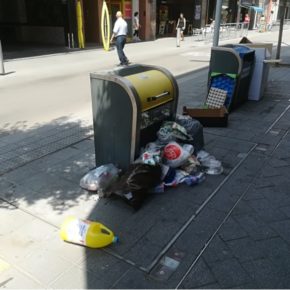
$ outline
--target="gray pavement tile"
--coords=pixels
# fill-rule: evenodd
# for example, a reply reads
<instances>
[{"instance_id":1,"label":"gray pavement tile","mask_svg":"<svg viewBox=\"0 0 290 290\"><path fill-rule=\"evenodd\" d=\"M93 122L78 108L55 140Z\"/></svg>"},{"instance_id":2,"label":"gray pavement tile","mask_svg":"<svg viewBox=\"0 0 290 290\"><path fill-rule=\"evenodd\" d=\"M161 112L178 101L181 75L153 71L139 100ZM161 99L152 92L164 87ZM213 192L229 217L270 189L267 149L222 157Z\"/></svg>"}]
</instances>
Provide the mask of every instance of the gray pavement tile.
<instances>
[{"instance_id":1,"label":"gray pavement tile","mask_svg":"<svg viewBox=\"0 0 290 290\"><path fill-rule=\"evenodd\" d=\"M259 139L259 143L265 144L273 146L276 146L280 141L283 136L282 134L280 135L281 134L277 135L274 135L270 133L269 133L267 134L266 134Z\"/></svg>"},{"instance_id":2,"label":"gray pavement tile","mask_svg":"<svg viewBox=\"0 0 290 290\"><path fill-rule=\"evenodd\" d=\"M61 258L63 260L65 260L72 264L76 264L79 263L85 259L86 255L86 249L85 247L63 241L60 237L59 231L57 230L51 235L45 239L41 241L38 242L38 244L37 251L42 250L47 252L54 256Z\"/></svg>"},{"instance_id":3,"label":"gray pavement tile","mask_svg":"<svg viewBox=\"0 0 290 290\"><path fill-rule=\"evenodd\" d=\"M89 152L95 153L94 152L94 140L93 136L88 138L84 140L82 140L82 141L72 145L72 147L82 151Z\"/></svg>"},{"instance_id":4,"label":"gray pavement tile","mask_svg":"<svg viewBox=\"0 0 290 290\"><path fill-rule=\"evenodd\" d=\"M202 259L200 259L182 283L179 288L184 289L188 289L199 288L206 285L213 284L217 281L216 280L210 270L210 269Z\"/></svg>"},{"instance_id":5,"label":"gray pavement tile","mask_svg":"<svg viewBox=\"0 0 290 290\"><path fill-rule=\"evenodd\" d=\"M144 234L148 232L152 227L155 223L158 217L152 215L148 219L148 211L147 213L143 207L137 212L131 212L129 207L128 209L125 204L112 202L105 204L103 200L101 200L92 211L89 219L98 221L104 224L114 232L120 239L120 243L114 247L114 251L121 255L131 249L139 240L143 238ZM118 211L118 205L123 206Z\"/></svg>"},{"instance_id":6,"label":"gray pavement tile","mask_svg":"<svg viewBox=\"0 0 290 290\"><path fill-rule=\"evenodd\" d=\"M251 237L255 240L260 240L264 239L278 236L278 234L267 224L262 221L256 214L250 213L244 213L246 214L236 215L235 214L234 218L243 228L249 235Z\"/></svg>"},{"instance_id":7,"label":"gray pavement tile","mask_svg":"<svg viewBox=\"0 0 290 290\"><path fill-rule=\"evenodd\" d=\"M0 179L0 193L1 195L6 193L7 189L11 188L14 184L5 177L3 176L1 176Z\"/></svg>"},{"instance_id":8,"label":"gray pavement tile","mask_svg":"<svg viewBox=\"0 0 290 290\"><path fill-rule=\"evenodd\" d=\"M231 249L232 254L241 262L244 262L249 260L253 260L263 258L266 256L264 249L260 247L258 247L259 243L255 241L250 238L242 238L240 239L232 240L226 242L227 246Z\"/></svg>"},{"instance_id":9,"label":"gray pavement tile","mask_svg":"<svg viewBox=\"0 0 290 290\"><path fill-rule=\"evenodd\" d=\"M278 221L287 219L287 217L282 211L277 208L274 208L272 205L271 201L269 201L266 199L261 199L257 200L252 200L248 201L250 206L252 207L262 220L266 221L264 222Z\"/></svg>"},{"instance_id":10,"label":"gray pavement tile","mask_svg":"<svg viewBox=\"0 0 290 290\"><path fill-rule=\"evenodd\" d=\"M177 271L173 278L178 280L179 275L181 275L183 271L187 271L183 267L189 267L190 263L194 260L203 248L214 232L222 221L224 217L224 213L220 212L207 208L205 208L201 213L190 225L182 234L176 241L174 246L187 254L182 265Z\"/></svg>"},{"instance_id":11,"label":"gray pavement tile","mask_svg":"<svg viewBox=\"0 0 290 290\"><path fill-rule=\"evenodd\" d=\"M239 285L245 284L252 281L250 277L245 271L236 259L228 259L230 260L226 260L219 262L217 262L211 266L211 269L214 275L218 282L221 286L221 288L232 288Z\"/></svg>"},{"instance_id":12,"label":"gray pavement tile","mask_svg":"<svg viewBox=\"0 0 290 290\"><path fill-rule=\"evenodd\" d=\"M125 255L137 263L149 264L153 259L168 242L193 213L197 210L197 205L193 203L189 203L190 199L195 202L195 193L189 192L198 188L179 187L175 190L170 191L162 195L153 196L140 210L132 215L132 211L128 210L126 205L111 202L104 205L98 204L91 215L96 220L102 220L110 229L116 229L116 233L120 236L120 244L113 249L119 254ZM200 231L207 231L203 226ZM120 205L125 206L120 211ZM112 217L111 212L116 212ZM180 216L180 211L184 214ZM148 242L152 248L149 247Z\"/></svg>"},{"instance_id":13,"label":"gray pavement tile","mask_svg":"<svg viewBox=\"0 0 290 290\"><path fill-rule=\"evenodd\" d=\"M157 246L164 246L165 243L169 242L169 241L178 230L182 227L183 223L180 223L178 219L176 217L172 216L167 218L162 218L154 224L154 225L146 234L146 239L147 239ZM157 233L158 230L158 235Z\"/></svg>"},{"instance_id":14,"label":"gray pavement tile","mask_svg":"<svg viewBox=\"0 0 290 290\"><path fill-rule=\"evenodd\" d=\"M235 136L234 138L237 140L252 141L254 137L255 139L256 133L257 132L251 131L246 131L236 130L232 130L236 132L228 133L227 136L232 137L230 136Z\"/></svg>"},{"instance_id":15,"label":"gray pavement tile","mask_svg":"<svg viewBox=\"0 0 290 290\"><path fill-rule=\"evenodd\" d=\"M226 244L219 236L220 235L216 235L212 241L210 243L204 252L202 256L203 258L206 262L210 266L216 262L221 261L232 258L232 254L230 250Z\"/></svg>"},{"instance_id":16,"label":"gray pavement tile","mask_svg":"<svg viewBox=\"0 0 290 290\"><path fill-rule=\"evenodd\" d=\"M283 206L285 207L281 207L280 209L290 220L290 206Z\"/></svg>"},{"instance_id":17,"label":"gray pavement tile","mask_svg":"<svg viewBox=\"0 0 290 290\"><path fill-rule=\"evenodd\" d=\"M195 219L194 221L188 229L189 230L196 235L203 233L205 233L209 235L210 236L218 227L223 221L224 217L225 219L225 215L223 212L212 209L208 207L207 207L202 210L202 211Z\"/></svg>"},{"instance_id":18,"label":"gray pavement tile","mask_svg":"<svg viewBox=\"0 0 290 290\"><path fill-rule=\"evenodd\" d=\"M117 281L113 284L112 289L167 289L172 288L175 286L171 286L166 283L167 282L153 280L149 275L135 268L131 268L129 271L125 272L124 273L122 277Z\"/></svg>"},{"instance_id":19,"label":"gray pavement tile","mask_svg":"<svg viewBox=\"0 0 290 290\"><path fill-rule=\"evenodd\" d=\"M133 267L129 264L105 252L100 249L86 249L85 259L77 266L85 272L86 271L87 281L89 288L101 288L106 289L111 287L117 281L128 271Z\"/></svg>"},{"instance_id":20,"label":"gray pavement tile","mask_svg":"<svg viewBox=\"0 0 290 290\"><path fill-rule=\"evenodd\" d=\"M257 244L262 250L263 248L266 255L266 256L271 258L274 257L290 258L290 248L289 244L279 237L276 238L266 239L265 240L257 241Z\"/></svg>"},{"instance_id":21,"label":"gray pavement tile","mask_svg":"<svg viewBox=\"0 0 290 290\"><path fill-rule=\"evenodd\" d=\"M277 269L279 269L280 272L285 274L285 276L289 277L290 275L290 261L289 252L284 256L280 255L274 256L269 257L269 259ZM289 278L287 281L290 282ZM289 288L289 285L288 286Z\"/></svg>"},{"instance_id":22,"label":"gray pavement tile","mask_svg":"<svg viewBox=\"0 0 290 290\"><path fill-rule=\"evenodd\" d=\"M265 165L262 171L262 177L277 177L281 175L279 171L280 170L276 170L278 169L271 167L273 166L269 166L267 163L266 167Z\"/></svg>"},{"instance_id":23,"label":"gray pavement tile","mask_svg":"<svg viewBox=\"0 0 290 290\"><path fill-rule=\"evenodd\" d=\"M253 210L248 204L249 203L245 200L243 199L238 202L238 203L235 207L232 213L232 215L233 217L237 215L238 216L248 214L252 214Z\"/></svg>"},{"instance_id":24,"label":"gray pavement tile","mask_svg":"<svg viewBox=\"0 0 290 290\"><path fill-rule=\"evenodd\" d=\"M253 200L257 200L265 198L263 194L264 193L264 189L259 189L252 187L250 187L250 188L247 192L243 198L244 201ZM245 203L248 205L248 202Z\"/></svg>"},{"instance_id":25,"label":"gray pavement tile","mask_svg":"<svg viewBox=\"0 0 290 290\"><path fill-rule=\"evenodd\" d=\"M215 139L214 145L215 149L216 147L225 150L224 152L224 156L226 156L227 152L230 151L234 151L239 153L242 152L248 152L253 145L251 143L244 141L237 140L233 139L236 138L236 135L230 136L232 135L228 135L231 137L223 138L221 137L216 140ZM235 136L234 138L232 137Z\"/></svg>"},{"instance_id":26,"label":"gray pavement tile","mask_svg":"<svg viewBox=\"0 0 290 290\"><path fill-rule=\"evenodd\" d=\"M92 169L96 166L95 165L94 156L80 153L81 154L77 155L70 159L64 161L64 162L57 164L53 167L45 168L41 171L52 176L57 176L58 178L62 178L68 180L73 183L78 185L81 178L86 174Z\"/></svg>"},{"instance_id":27,"label":"gray pavement tile","mask_svg":"<svg viewBox=\"0 0 290 290\"><path fill-rule=\"evenodd\" d=\"M91 276L88 281L88 275L86 271L76 266L72 266L64 272L59 274L63 274L62 275L56 278L53 282L49 284L49 289L95 289L99 288L100 289L105 289L102 286L98 287L98 277L95 277Z\"/></svg>"},{"instance_id":28,"label":"gray pavement tile","mask_svg":"<svg viewBox=\"0 0 290 290\"><path fill-rule=\"evenodd\" d=\"M244 268L247 272L250 277L257 283L259 289L260 288L269 289L285 288L285 282L289 283L289 277L285 276L285 274L280 271L282 269L278 269L269 259L258 259L260 260L250 261L242 264Z\"/></svg>"},{"instance_id":29,"label":"gray pavement tile","mask_svg":"<svg viewBox=\"0 0 290 290\"><path fill-rule=\"evenodd\" d=\"M33 166L30 165L32 164L27 164L27 165L17 168L10 172L5 174L5 178L11 182L16 183L14 182L19 182L27 179L30 178L30 177L38 174L38 169Z\"/></svg>"},{"instance_id":30,"label":"gray pavement tile","mask_svg":"<svg viewBox=\"0 0 290 290\"><path fill-rule=\"evenodd\" d=\"M273 188L266 188L260 191L262 192L264 197L273 205L271 206L275 208L284 207L288 207L290 204L290 196L288 192L288 186L285 185L285 186L278 185ZM284 215L285 213L287 217L287 213L284 210Z\"/></svg>"},{"instance_id":31,"label":"gray pavement tile","mask_svg":"<svg viewBox=\"0 0 290 290\"><path fill-rule=\"evenodd\" d=\"M217 283L212 283L214 284L203 285L205 286L200 286L199 289L221 289L221 286Z\"/></svg>"},{"instance_id":32,"label":"gray pavement tile","mask_svg":"<svg viewBox=\"0 0 290 290\"><path fill-rule=\"evenodd\" d=\"M47 168L52 167L56 164L60 163L68 159L70 159L74 156L79 154L79 150L74 148L71 146L64 149L54 152L39 159L32 161L32 163L35 167L36 168Z\"/></svg>"},{"instance_id":33,"label":"gray pavement tile","mask_svg":"<svg viewBox=\"0 0 290 290\"><path fill-rule=\"evenodd\" d=\"M281 159L274 158L272 157L269 161L269 165L274 168L285 168L286 171L288 166L289 168L289 162Z\"/></svg>"},{"instance_id":34,"label":"gray pavement tile","mask_svg":"<svg viewBox=\"0 0 290 290\"><path fill-rule=\"evenodd\" d=\"M23 259L17 263L17 266L25 271L39 281L44 285L47 285L53 281L61 274L71 267L71 262L67 261L56 255L52 255L50 251L44 249L38 248L35 249L28 255Z\"/></svg>"},{"instance_id":35,"label":"gray pavement tile","mask_svg":"<svg viewBox=\"0 0 290 290\"><path fill-rule=\"evenodd\" d=\"M235 289L257 289L259 288L257 283L256 283L252 281L250 283L239 285L232 288Z\"/></svg>"},{"instance_id":36,"label":"gray pavement tile","mask_svg":"<svg viewBox=\"0 0 290 290\"><path fill-rule=\"evenodd\" d=\"M220 230L219 232L219 236L225 241L234 240L246 237L249 235L243 229L235 220L230 217L223 225Z\"/></svg>"},{"instance_id":37,"label":"gray pavement tile","mask_svg":"<svg viewBox=\"0 0 290 290\"><path fill-rule=\"evenodd\" d=\"M288 182L288 178L287 177L280 174L279 176L272 176L264 177L258 176L260 177L255 180L255 188L263 190L266 188L273 188L277 185L279 185L283 184L283 185Z\"/></svg>"},{"instance_id":38,"label":"gray pavement tile","mask_svg":"<svg viewBox=\"0 0 290 290\"><path fill-rule=\"evenodd\" d=\"M290 219L287 220L275 222L270 223L269 226L277 232L283 239L289 243L290 243Z\"/></svg>"},{"instance_id":39,"label":"gray pavement tile","mask_svg":"<svg viewBox=\"0 0 290 290\"><path fill-rule=\"evenodd\" d=\"M238 198L238 196L239 192L238 192L234 189L227 188L227 186L223 185L225 186L221 188L212 199L210 203L207 206L210 208L220 211L227 212L234 206L235 202Z\"/></svg>"},{"instance_id":40,"label":"gray pavement tile","mask_svg":"<svg viewBox=\"0 0 290 290\"><path fill-rule=\"evenodd\" d=\"M128 251L123 254L126 258L127 259L134 261L137 265L145 267L149 266L161 251L165 245L169 242L169 240L165 240L163 241L163 245L156 245L153 240L149 240L146 235L144 237L135 243ZM172 231L170 234L172 235Z\"/></svg>"},{"instance_id":41,"label":"gray pavement tile","mask_svg":"<svg viewBox=\"0 0 290 290\"><path fill-rule=\"evenodd\" d=\"M12 267L2 272L0 272L0 288L17 289L40 289L45 287L45 285L36 280L22 272Z\"/></svg>"},{"instance_id":42,"label":"gray pavement tile","mask_svg":"<svg viewBox=\"0 0 290 290\"><path fill-rule=\"evenodd\" d=\"M9 204L0 200L0 220L2 221L0 224L0 237L3 237L13 232L19 228L35 219L33 216L25 212L24 212ZM11 221L13 222L8 222Z\"/></svg>"},{"instance_id":43,"label":"gray pavement tile","mask_svg":"<svg viewBox=\"0 0 290 290\"><path fill-rule=\"evenodd\" d=\"M36 218L31 221L27 221L27 223L17 228L12 232L8 235L0 236L0 241L1 245L0 250L0 255L6 259L10 263L19 263L24 260L30 254L39 247L39 244L43 241L47 239L51 236L56 234L56 229L50 225Z\"/></svg>"}]
</instances>

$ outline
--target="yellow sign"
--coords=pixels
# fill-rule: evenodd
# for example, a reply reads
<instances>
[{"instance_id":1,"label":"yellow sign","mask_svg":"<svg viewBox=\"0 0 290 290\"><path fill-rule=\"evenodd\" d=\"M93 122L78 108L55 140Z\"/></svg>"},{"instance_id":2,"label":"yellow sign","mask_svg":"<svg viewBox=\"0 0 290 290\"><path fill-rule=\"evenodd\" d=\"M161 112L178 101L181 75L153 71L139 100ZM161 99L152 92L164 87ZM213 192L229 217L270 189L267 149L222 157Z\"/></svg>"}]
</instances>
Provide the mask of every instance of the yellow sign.
<instances>
[{"instance_id":1,"label":"yellow sign","mask_svg":"<svg viewBox=\"0 0 290 290\"><path fill-rule=\"evenodd\" d=\"M109 13L107 5L105 1L104 0L102 8L101 21L101 30L102 40L103 46L106 51L109 51L110 47L110 24Z\"/></svg>"},{"instance_id":2,"label":"yellow sign","mask_svg":"<svg viewBox=\"0 0 290 290\"><path fill-rule=\"evenodd\" d=\"M79 48L84 48L85 46L85 44L83 32L83 15L82 6L80 1L77 1L76 10L77 20L78 36Z\"/></svg>"}]
</instances>

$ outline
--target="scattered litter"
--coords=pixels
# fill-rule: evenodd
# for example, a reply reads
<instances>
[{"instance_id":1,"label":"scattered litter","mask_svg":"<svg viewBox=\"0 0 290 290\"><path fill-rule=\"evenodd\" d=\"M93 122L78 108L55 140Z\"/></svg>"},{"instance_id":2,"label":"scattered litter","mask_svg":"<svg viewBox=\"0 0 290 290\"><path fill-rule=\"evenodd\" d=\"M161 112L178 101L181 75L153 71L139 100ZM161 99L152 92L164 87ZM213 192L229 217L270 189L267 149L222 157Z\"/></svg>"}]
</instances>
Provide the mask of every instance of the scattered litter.
<instances>
[{"instance_id":1,"label":"scattered litter","mask_svg":"<svg viewBox=\"0 0 290 290\"><path fill-rule=\"evenodd\" d=\"M204 145L203 132L203 128L200 122L189 116L182 116L178 115L175 122L164 122L157 133L157 138L155 142L151 142L141 149L140 155L120 177L118 176L120 172L113 164L109 164L98 167L83 177L80 183L81 187L85 188L92 191L97 191L99 197L103 197L102 193L113 193L121 198L128 204L137 210L141 207L147 197L152 193L157 194L164 193L168 187L176 187L181 184L192 186L202 183L206 179L206 174L211 175L221 174L223 171L222 163L212 155L202 149Z\"/></svg>"},{"instance_id":2,"label":"scattered litter","mask_svg":"<svg viewBox=\"0 0 290 290\"><path fill-rule=\"evenodd\" d=\"M203 150L199 152L198 151L197 157L203 167L205 167L205 172L210 175L218 175L222 173L223 172L223 168L221 162L207 152Z\"/></svg>"},{"instance_id":3,"label":"scattered litter","mask_svg":"<svg viewBox=\"0 0 290 290\"><path fill-rule=\"evenodd\" d=\"M145 152L142 155L142 163L151 165L155 165L161 163L162 156L161 155L161 146L159 145L156 144L158 143L151 142L150 144L149 142L145 148Z\"/></svg>"},{"instance_id":4,"label":"scattered litter","mask_svg":"<svg viewBox=\"0 0 290 290\"><path fill-rule=\"evenodd\" d=\"M68 242L92 248L99 248L104 247L112 243L116 243L118 241L118 237L116 237L112 231L102 224L100 223L87 220L84 220L73 217L66 218L61 227L60 232L61 239Z\"/></svg>"},{"instance_id":5,"label":"scattered litter","mask_svg":"<svg viewBox=\"0 0 290 290\"><path fill-rule=\"evenodd\" d=\"M119 172L119 169L117 168L112 164L106 164L108 165L103 165L92 170L83 177L80 181L80 186L85 189L89 191L98 191L98 193L102 195L107 188L115 181L117 180Z\"/></svg>"},{"instance_id":6,"label":"scattered litter","mask_svg":"<svg viewBox=\"0 0 290 290\"><path fill-rule=\"evenodd\" d=\"M187 141L192 140L192 137L189 135L184 127L180 125L175 122L173 122L167 121L169 122L164 122L164 123L161 127L157 133L157 135L158 139L161 143L166 144L172 141L178 141L176 140Z\"/></svg>"}]
</instances>

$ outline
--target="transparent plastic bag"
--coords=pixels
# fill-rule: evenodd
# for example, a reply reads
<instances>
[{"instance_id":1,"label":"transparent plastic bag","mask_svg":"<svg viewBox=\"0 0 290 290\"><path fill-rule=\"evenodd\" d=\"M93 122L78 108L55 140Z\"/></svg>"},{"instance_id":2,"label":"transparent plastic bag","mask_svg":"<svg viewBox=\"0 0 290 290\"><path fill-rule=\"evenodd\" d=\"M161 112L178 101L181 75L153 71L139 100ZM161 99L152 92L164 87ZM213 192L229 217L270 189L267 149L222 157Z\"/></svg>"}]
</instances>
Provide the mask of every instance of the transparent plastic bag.
<instances>
[{"instance_id":1,"label":"transparent plastic bag","mask_svg":"<svg viewBox=\"0 0 290 290\"><path fill-rule=\"evenodd\" d=\"M115 181L117 180L119 172L119 169L112 164L107 164L96 168L87 173L80 181L80 185L81 187L90 191L98 191L102 193L104 191Z\"/></svg>"}]
</instances>

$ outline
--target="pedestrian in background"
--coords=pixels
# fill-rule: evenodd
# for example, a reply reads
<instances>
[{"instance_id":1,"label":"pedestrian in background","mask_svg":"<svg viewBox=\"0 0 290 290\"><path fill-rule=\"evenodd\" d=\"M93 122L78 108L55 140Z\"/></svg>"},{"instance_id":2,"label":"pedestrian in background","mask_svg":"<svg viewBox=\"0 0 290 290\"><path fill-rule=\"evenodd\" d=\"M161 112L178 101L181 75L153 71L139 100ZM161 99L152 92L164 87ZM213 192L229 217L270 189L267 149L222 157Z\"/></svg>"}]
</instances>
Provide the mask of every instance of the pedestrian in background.
<instances>
[{"instance_id":1,"label":"pedestrian in background","mask_svg":"<svg viewBox=\"0 0 290 290\"><path fill-rule=\"evenodd\" d=\"M184 31L186 27L186 19L184 17L183 13L180 13L180 16L177 23L177 30L179 27L180 31L180 35L182 42L184 39Z\"/></svg>"},{"instance_id":2,"label":"pedestrian in background","mask_svg":"<svg viewBox=\"0 0 290 290\"><path fill-rule=\"evenodd\" d=\"M137 12L135 12L134 15L133 24L133 28L134 32L133 35L133 39L137 41L140 41L139 34L139 29L141 28L138 15L140 14Z\"/></svg>"},{"instance_id":3,"label":"pedestrian in background","mask_svg":"<svg viewBox=\"0 0 290 290\"><path fill-rule=\"evenodd\" d=\"M119 66L128 65L129 61L124 52L124 48L126 43L126 39L128 30L127 22L123 19L121 10L120 12L119 10L116 14L117 19L114 25L113 32L110 42L112 43L115 37L116 39L116 43L117 51L120 62Z\"/></svg>"},{"instance_id":4,"label":"pedestrian in background","mask_svg":"<svg viewBox=\"0 0 290 290\"><path fill-rule=\"evenodd\" d=\"M265 16L263 15L261 15L259 25L259 32L265 32L266 28Z\"/></svg>"},{"instance_id":5,"label":"pedestrian in background","mask_svg":"<svg viewBox=\"0 0 290 290\"><path fill-rule=\"evenodd\" d=\"M245 14L244 21L244 28L249 28L250 18L248 14Z\"/></svg>"}]
</instances>

